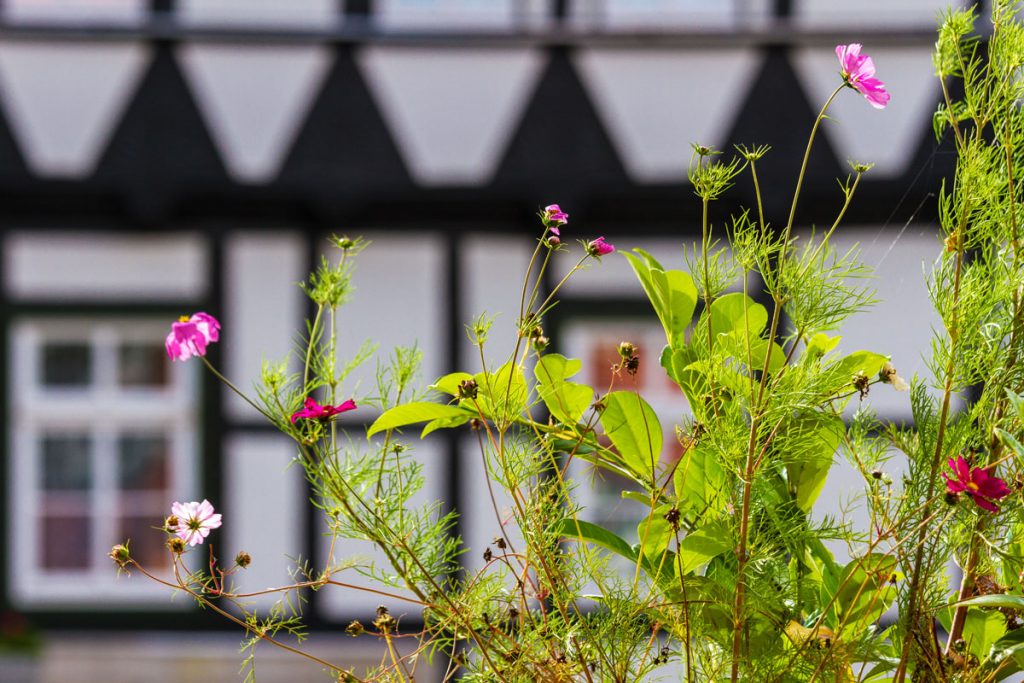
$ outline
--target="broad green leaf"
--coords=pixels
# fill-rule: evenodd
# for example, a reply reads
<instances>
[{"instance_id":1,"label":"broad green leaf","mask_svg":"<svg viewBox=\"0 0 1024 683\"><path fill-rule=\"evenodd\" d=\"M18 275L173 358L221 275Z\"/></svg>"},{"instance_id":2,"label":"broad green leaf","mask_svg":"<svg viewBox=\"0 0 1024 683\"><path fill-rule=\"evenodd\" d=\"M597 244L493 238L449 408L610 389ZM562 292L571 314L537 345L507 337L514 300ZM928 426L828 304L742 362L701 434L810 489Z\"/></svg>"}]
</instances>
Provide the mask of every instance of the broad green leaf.
<instances>
[{"instance_id":1,"label":"broad green leaf","mask_svg":"<svg viewBox=\"0 0 1024 683\"><path fill-rule=\"evenodd\" d=\"M636 475L637 479L642 482L650 482L661 453L663 436L661 425L654 411L646 401L637 394L625 391L608 393L602 400L604 408L601 412L600 421L605 433L610 439L625 463Z\"/></svg>"},{"instance_id":2,"label":"broad green leaf","mask_svg":"<svg viewBox=\"0 0 1024 683\"><path fill-rule=\"evenodd\" d=\"M567 359L559 354L548 354L540 358L534 369L534 373L538 381L537 392L553 416L563 423L574 424L580 419L592 403L594 392L589 386L565 381L569 377L575 375L581 367L581 361L574 359Z\"/></svg>"},{"instance_id":3,"label":"broad green leaf","mask_svg":"<svg viewBox=\"0 0 1024 683\"><path fill-rule=\"evenodd\" d=\"M1016 629L1007 632L994 643L992 647L992 654L995 660L1001 662L1009 658L1013 658L1013 662L1017 666L1013 667L1004 664L1005 669L1000 668L1008 674L1021 670L1024 665L1024 629Z\"/></svg>"},{"instance_id":4,"label":"broad green leaf","mask_svg":"<svg viewBox=\"0 0 1024 683\"><path fill-rule=\"evenodd\" d=\"M721 296L712 302L710 308L710 321L712 334L716 335L729 333L735 331L741 335L745 332L751 336L759 336L766 326L768 321L768 314L766 308L739 291Z\"/></svg>"},{"instance_id":5,"label":"broad green leaf","mask_svg":"<svg viewBox=\"0 0 1024 683\"><path fill-rule=\"evenodd\" d=\"M676 467L673 478L677 504L684 513L696 512L713 517L723 513L726 505L725 494L726 474L719 461L704 444L699 444L686 450Z\"/></svg>"},{"instance_id":6,"label":"broad green leaf","mask_svg":"<svg viewBox=\"0 0 1024 683\"><path fill-rule=\"evenodd\" d=\"M429 386L430 389L444 393L457 398L459 394L459 385L466 380L473 379L473 376L464 372L455 372L444 376L435 381L435 383Z\"/></svg>"},{"instance_id":7,"label":"broad green leaf","mask_svg":"<svg viewBox=\"0 0 1024 683\"><path fill-rule=\"evenodd\" d=\"M953 603L953 607L960 605L964 605L999 609L1003 608L1017 610L1024 610L1024 596L1013 595L1009 594L991 594L971 598L957 603Z\"/></svg>"},{"instance_id":8,"label":"broad green leaf","mask_svg":"<svg viewBox=\"0 0 1024 683\"><path fill-rule=\"evenodd\" d=\"M883 613L889 609L897 594L893 578L899 579L900 575L896 570L896 560L894 556L874 553L853 560L845 566L839 579L835 606L838 612L839 622L850 627L860 627L872 624L880 618Z\"/></svg>"},{"instance_id":9,"label":"broad green leaf","mask_svg":"<svg viewBox=\"0 0 1024 683\"><path fill-rule=\"evenodd\" d=\"M625 558L635 563L639 556L625 540L605 528L593 523L571 518L564 518L555 524L555 532L568 539L585 541L596 544Z\"/></svg>"},{"instance_id":10,"label":"broad green leaf","mask_svg":"<svg viewBox=\"0 0 1024 683\"><path fill-rule=\"evenodd\" d=\"M424 438L431 433L439 429L454 428L462 425L468 422L474 416L468 412L464 413L466 414L449 417L435 419L427 423L421 433L420 438Z\"/></svg>"},{"instance_id":11,"label":"broad green leaf","mask_svg":"<svg viewBox=\"0 0 1024 683\"><path fill-rule=\"evenodd\" d=\"M691 407L700 405L699 398L707 392L707 380L700 371L688 367L698 359L690 346L674 349L670 346L665 346L661 355L660 364L665 370L670 379L676 382L684 393Z\"/></svg>"},{"instance_id":12,"label":"broad green leaf","mask_svg":"<svg viewBox=\"0 0 1024 683\"><path fill-rule=\"evenodd\" d=\"M834 350L841 340L842 336L829 337L828 335L819 332L812 337L808 342L805 354L809 359L819 358Z\"/></svg>"},{"instance_id":13,"label":"broad green leaf","mask_svg":"<svg viewBox=\"0 0 1024 683\"><path fill-rule=\"evenodd\" d=\"M665 514L670 510L670 505L664 505L657 508L638 525L637 531L641 552L646 556L653 566L657 567L661 564L660 560L674 538L674 530L665 518Z\"/></svg>"},{"instance_id":14,"label":"broad green leaf","mask_svg":"<svg viewBox=\"0 0 1024 683\"><path fill-rule=\"evenodd\" d=\"M526 409L528 395L525 377L521 368L510 360L492 373L482 372L473 377L478 386L478 401L484 414L497 422L507 422L515 419Z\"/></svg>"},{"instance_id":15,"label":"broad green leaf","mask_svg":"<svg viewBox=\"0 0 1024 683\"><path fill-rule=\"evenodd\" d=\"M649 254L641 249L633 249L636 254L624 253L640 282L665 330L668 343L675 348L681 347L685 341L685 331L691 323L697 300L697 290L692 278L687 272L676 270L666 270Z\"/></svg>"},{"instance_id":16,"label":"broad green leaf","mask_svg":"<svg viewBox=\"0 0 1024 683\"><path fill-rule=\"evenodd\" d=\"M980 660L985 658L994 644L1006 635L1006 617L999 611L975 609L969 608L966 615L962 637L967 644L968 651Z\"/></svg>"},{"instance_id":17,"label":"broad green leaf","mask_svg":"<svg viewBox=\"0 0 1024 683\"><path fill-rule=\"evenodd\" d=\"M707 523L684 537L680 542L677 560L680 574L685 575L708 563L712 559L730 550L734 547L729 527L724 521L716 520Z\"/></svg>"},{"instance_id":18,"label":"broad green leaf","mask_svg":"<svg viewBox=\"0 0 1024 683\"><path fill-rule=\"evenodd\" d=\"M805 512L809 511L822 491L835 454L845 434L845 426L840 418L816 413L811 413L796 419L778 436L778 448L787 462L786 469L789 488L798 507Z\"/></svg>"},{"instance_id":19,"label":"broad green leaf","mask_svg":"<svg viewBox=\"0 0 1024 683\"><path fill-rule=\"evenodd\" d=\"M650 506L651 500L649 495L639 491L622 490L620 495L622 499L633 500L645 506Z\"/></svg>"},{"instance_id":20,"label":"broad green leaf","mask_svg":"<svg viewBox=\"0 0 1024 683\"><path fill-rule=\"evenodd\" d=\"M368 430L367 435L371 436L384 430L393 429L421 422L427 422L447 418L454 418L465 416L469 419L475 416L472 412L456 406L427 402L415 402L396 406L390 409L377 418Z\"/></svg>"},{"instance_id":21,"label":"broad green leaf","mask_svg":"<svg viewBox=\"0 0 1024 683\"><path fill-rule=\"evenodd\" d=\"M873 380L888 360L886 356L868 351L861 350L852 353L840 359L831 367L830 371L836 373L838 379L846 384L850 383L852 376L860 372Z\"/></svg>"}]
</instances>

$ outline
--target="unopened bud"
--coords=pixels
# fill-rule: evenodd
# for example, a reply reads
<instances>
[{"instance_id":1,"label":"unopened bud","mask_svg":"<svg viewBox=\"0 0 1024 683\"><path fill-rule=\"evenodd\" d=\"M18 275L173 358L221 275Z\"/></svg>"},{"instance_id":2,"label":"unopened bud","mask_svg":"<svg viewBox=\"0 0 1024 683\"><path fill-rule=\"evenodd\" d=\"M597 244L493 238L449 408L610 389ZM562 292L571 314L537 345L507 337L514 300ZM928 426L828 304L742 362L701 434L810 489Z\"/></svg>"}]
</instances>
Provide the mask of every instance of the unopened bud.
<instances>
[{"instance_id":1,"label":"unopened bud","mask_svg":"<svg viewBox=\"0 0 1024 683\"><path fill-rule=\"evenodd\" d=\"M185 541L179 537L172 537L167 540L166 546L172 553L181 555L185 549Z\"/></svg>"},{"instance_id":2,"label":"unopened bud","mask_svg":"<svg viewBox=\"0 0 1024 683\"><path fill-rule=\"evenodd\" d=\"M244 569L251 564L251 557L248 553L244 551L240 551L235 558L235 564Z\"/></svg>"},{"instance_id":3,"label":"unopened bud","mask_svg":"<svg viewBox=\"0 0 1024 683\"><path fill-rule=\"evenodd\" d=\"M476 381L472 379L467 379L460 383L458 389L458 394L460 399L475 399L478 394L478 385Z\"/></svg>"},{"instance_id":4,"label":"unopened bud","mask_svg":"<svg viewBox=\"0 0 1024 683\"><path fill-rule=\"evenodd\" d=\"M123 544L118 544L112 547L109 556L118 566L120 569L124 569L131 561L130 551L127 543Z\"/></svg>"}]
</instances>

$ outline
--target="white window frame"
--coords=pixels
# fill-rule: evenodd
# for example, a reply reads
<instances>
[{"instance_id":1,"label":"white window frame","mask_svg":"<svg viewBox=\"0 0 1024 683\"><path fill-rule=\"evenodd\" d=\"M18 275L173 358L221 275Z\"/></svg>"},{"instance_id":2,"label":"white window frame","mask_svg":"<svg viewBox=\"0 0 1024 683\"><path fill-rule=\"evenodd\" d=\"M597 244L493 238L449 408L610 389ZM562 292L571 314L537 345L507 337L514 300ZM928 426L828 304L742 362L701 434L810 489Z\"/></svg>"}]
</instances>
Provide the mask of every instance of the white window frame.
<instances>
[{"instance_id":1,"label":"white window frame","mask_svg":"<svg viewBox=\"0 0 1024 683\"><path fill-rule=\"evenodd\" d=\"M117 351L121 342L161 343L168 330L168 322L154 317L50 318L25 316L12 322L9 332L9 427L8 527L11 541L8 564L11 597L21 606L111 608L146 605L165 610L179 610L189 606L189 600L168 601L169 589L136 573L125 578L107 556L112 545L126 541L117 537L118 496L116 439L119 434L133 434L153 427L169 435L168 496L188 501L196 496L198 456L198 386L194 364L173 363L165 388L125 387L117 386ZM38 447L42 433L87 432L92 437L90 513L93 525L88 568L55 570L42 567L39 515L43 496ZM87 343L91 350L91 382L87 388L43 387L39 375L41 348L48 342Z\"/></svg>"}]
</instances>

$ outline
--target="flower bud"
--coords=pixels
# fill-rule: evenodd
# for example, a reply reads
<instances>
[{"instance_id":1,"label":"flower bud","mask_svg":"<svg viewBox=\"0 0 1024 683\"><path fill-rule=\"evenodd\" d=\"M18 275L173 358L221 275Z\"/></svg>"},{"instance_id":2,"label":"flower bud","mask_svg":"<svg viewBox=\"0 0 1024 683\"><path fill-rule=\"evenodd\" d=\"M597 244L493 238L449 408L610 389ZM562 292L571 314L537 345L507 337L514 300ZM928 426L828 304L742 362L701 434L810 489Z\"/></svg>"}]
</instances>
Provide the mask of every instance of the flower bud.
<instances>
[{"instance_id":1,"label":"flower bud","mask_svg":"<svg viewBox=\"0 0 1024 683\"><path fill-rule=\"evenodd\" d=\"M251 557L248 553L244 551L240 551L235 558L235 564L244 569L251 564Z\"/></svg>"},{"instance_id":2,"label":"flower bud","mask_svg":"<svg viewBox=\"0 0 1024 683\"><path fill-rule=\"evenodd\" d=\"M478 385L476 381L472 379L468 379L460 382L458 389L458 395L460 399L469 399L471 400L477 398L478 394Z\"/></svg>"},{"instance_id":3,"label":"flower bud","mask_svg":"<svg viewBox=\"0 0 1024 683\"><path fill-rule=\"evenodd\" d=\"M172 553L180 555L185 549L185 541L179 537L172 537L167 540L166 546Z\"/></svg>"},{"instance_id":4,"label":"flower bud","mask_svg":"<svg viewBox=\"0 0 1024 683\"><path fill-rule=\"evenodd\" d=\"M538 352L542 352L548 348L550 341L548 337L542 335L537 337L532 338L531 343L534 350Z\"/></svg>"},{"instance_id":5,"label":"flower bud","mask_svg":"<svg viewBox=\"0 0 1024 683\"><path fill-rule=\"evenodd\" d=\"M357 637L361 635L365 632L365 629L361 623L357 620L352 620L345 630L347 634L353 637Z\"/></svg>"},{"instance_id":6,"label":"flower bud","mask_svg":"<svg viewBox=\"0 0 1024 683\"><path fill-rule=\"evenodd\" d=\"M132 561L131 558L127 542L124 544L118 544L113 546L108 556L117 564L120 569L125 569L128 564Z\"/></svg>"}]
</instances>

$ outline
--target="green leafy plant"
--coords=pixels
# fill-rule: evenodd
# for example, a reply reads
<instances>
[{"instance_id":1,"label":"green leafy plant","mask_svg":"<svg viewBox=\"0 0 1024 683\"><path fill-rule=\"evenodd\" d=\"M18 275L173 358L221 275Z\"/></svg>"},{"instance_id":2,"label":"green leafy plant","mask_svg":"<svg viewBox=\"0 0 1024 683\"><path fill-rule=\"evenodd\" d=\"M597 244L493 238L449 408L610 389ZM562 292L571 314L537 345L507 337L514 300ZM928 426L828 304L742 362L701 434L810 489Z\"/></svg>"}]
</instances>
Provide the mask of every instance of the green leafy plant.
<instances>
[{"instance_id":1,"label":"green leafy plant","mask_svg":"<svg viewBox=\"0 0 1024 683\"><path fill-rule=\"evenodd\" d=\"M952 138L959 158L955 177L938 198L943 244L927 281L939 318L929 361L932 376L905 382L890 362L883 335L874 350L845 349L835 330L874 301L856 250L840 252L831 243L869 165L855 164L840 185L842 203L831 226L809 237L796 223L798 200L815 138L834 98L850 87L880 108L889 97L859 45L837 46L842 78L814 121L785 225L766 222L757 168L768 149L740 147L733 159L697 144L689 165L690 182L704 210L699 242L666 265L639 247L623 253L666 336L661 353L649 358L624 339L608 386L592 387L577 381L582 361L555 352L543 327L563 284L578 271L619 254L602 238L581 242L583 254L549 293L524 280L513 353L496 364L486 362L490 323L484 316L466 327L481 365L438 378L423 392L416 387L419 351L399 348L377 375L376 395L342 402L345 376L369 354L367 348L338 370L335 316L349 296L352 258L365 244L336 237L339 258L325 262L304 287L316 309L300 346L301 373L267 365L253 407L292 439L332 538L372 542L385 559L377 564L334 557L322 569L301 565L279 608L258 615L229 584L248 558L223 569L212 555L201 571L190 568L182 557L221 523L207 502L181 505L166 525L175 571L171 584L248 631L250 648L263 641L298 652L281 635L301 636L301 590L370 590L384 602L371 623L352 622L351 635L383 640L388 654L378 669L361 672L316 659L340 680L411 680L419 658L444 657L449 677L486 681L637 681L675 662L685 681L996 681L1024 669L1024 512L1019 491L1024 435L1024 273L1019 179L1024 175L1024 31L1014 2L995 0L986 42L976 35L974 10L950 11L943 17L934 60L945 98L934 117L936 136ZM417 506L412 501L425 480L413 453L416 440L446 428L474 434L498 534L487 548L468 548L451 533L457 517L438 502ZM869 529L814 518L811 511L839 457L858 472ZM609 526L580 503L581 467L619 483L636 522L635 538ZM657 363L690 409L674 426L676 443L666 443L663 421L633 381L641 364ZM530 270L544 272L568 250L561 240L569 215L555 204L545 208ZM220 325L204 313L176 323L167 344L172 357L203 356ZM870 390L909 391L913 425L883 423L862 400ZM716 230L708 208L735 183L751 183L757 204ZM382 411L362 439L340 433L333 416L360 405ZM894 451L906 456L909 471L898 483L884 470ZM121 545L111 555L122 569L145 571ZM412 633L391 614L398 604L421 625ZM481 570L465 570L458 557L467 550L483 557ZM344 578L351 571L373 579L373 589L359 589ZM951 593L949 557L963 569L961 586ZM844 541L851 559L838 562L826 542ZM749 289L759 279L763 305ZM398 638L417 642L401 654Z\"/></svg>"}]
</instances>

